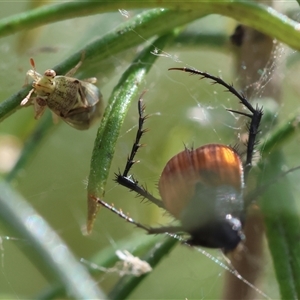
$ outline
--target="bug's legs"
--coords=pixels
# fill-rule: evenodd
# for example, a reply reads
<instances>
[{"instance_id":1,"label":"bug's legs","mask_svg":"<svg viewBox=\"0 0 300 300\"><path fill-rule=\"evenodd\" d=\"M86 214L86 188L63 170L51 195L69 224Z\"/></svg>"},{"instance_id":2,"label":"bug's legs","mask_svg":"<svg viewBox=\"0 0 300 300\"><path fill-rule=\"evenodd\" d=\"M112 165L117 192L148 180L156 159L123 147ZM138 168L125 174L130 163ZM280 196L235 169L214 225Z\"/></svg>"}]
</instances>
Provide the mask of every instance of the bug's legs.
<instances>
[{"instance_id":1,"label":"bug's legs","mask_svg":"<svg viewBox=\"0 0 300 300\"><path fill-rule=\"evenodd\" d=\"M249 172L252 166L252 162L254 150L256 143L257 143L256 138L259 131L259 127L263 113L262 109L257 106L254 108L250 102L246 98L243 94L237 91L232 85L228 84L220 78L209 74L210 73L203 72L195 69L185 68L171 68L168 70L177 70L187 72L193 75L199 75L203 77L201 78L206 78L210 79L215 83L219 84L223 86L230 92L239 99L242 104L248 109L250 113L245 113L240 111L232 110L227 110L247 117L251 119L249 126L249 135L247 145L247 154L244 172L245 180L246 180Z\"/></svg>"},{"instance_id":2,"label":"bug's legs","mask_svg":"<svg viewBox=\"0 0 300 300\"><path fill-rule=\"evenodd\" d=\"M81 66L85 56L85 51L83 51L81 57L80 61L74 66L76 67L74 67L65 74L65 76L70 77L72 77L80 67Z\"/></svg>"},{"instance_id":3,"label":"bug's legs","mask_svg":"<svg viewBox=\"0 0 300 300\"><path fill-rule=\"evenodd\" d=\"M82 58L76 65L75 67L74 67L64 75L67 77L72 77L76 72L82 64Z\"/></svg>"},{"instance_id":4,"label":"bug's legs","mask_svg":"<svg viewBox=\"0 0 300 300\"><path fill-rule=\"evenodd\" d=\"M128 222L148 232L149 230L150 229L146 226L137 222L133 219L120 210L116 209L114 206L110 205L104 201L91 195L89 196L94 199L99 204L103 206L111 211L120 217L124 219Z\"/></svg>"},{"instance_id":5,"label":"bug's legs","mask_svg":"<svg viewBox=\"0 0 300 300\"><path fill-rule=\"evenodd\" d=\"M34 88L33 90L32 88L25 98L21 101L20 105L23 106L25 106L30 100L31 96L34 92Z\"/></svg>"},{"instance_id":6,"label":"bug's legs","mask_svg":"<svg viewBox=\"0 0 300 300\"><path fill-rule=\"evenodd\" d=\"M93 77L84 79L80 80L82 81L94 84L97 82L97 78L96 77Z\"/></svg>"},{"instance_id":7,"label":"bug's legs","mask_svg":"<svg viewBox=\"0 0 300 300\"><path fill-rule=\"evenodd\" d=\"M35 62L34 62L33 58L30 58L30 63L33 69L34 70L28 70L26 74L25 81L23 87L24 87L28 86L29 82L28 83L29 79L28 81L29 78L33 78L35 82L36 81L40 79L38 78L41 78L41 75L40 74L36 72Z\"/></svg>"},{"instance_id":8,"label":"bug's legs","mask_svg":"<svg viewBox=\"0 0 300 300\"><path fill-rule=\"evenodd\" d=\"M39 98L35 98L33 101L35 116L34 114L35 119L39 119L44 113L47 107L45 102L45 104L44 105L44 100Z\"/></svg>"},{"instance_id":9,"label":"bug's legs","mask_svg":"<svg viewBox=\"0 0 300 300\"><path fill-rule=\"evenodd\" d=\"M52 113L51 111L52 115L53 124L58 124L60 120L59 116L53 112Z\"/></svg>"},{"instance_id":10,"label":"bug's legs","mask_svg":"<svg viewBox=\"0 0 300 300\"><path fill-rule=\"evenodd\" d=\"M180 226L162 226L160 227L149 227L148 233L151 234L161 234L165 233L174 234L178 234L184 232L184 229Z\"/></svg>"},{"instance_id":11,"label":"bug's legs","mask_svg":"<svg viewBox=\"0 0 300 300\"><path fill-rule=\"evenodd\" d=\"M149 234L172 234L177 233L175 234L185 231L179 226L169 226L159 227L155 228L146 226L138 222L131 218L127 215L121 210L116 209L115 207L98 198L91 196L95 201L96 199L97 203L103 206L111 211L123 219L124 219L128 222L144 230Z\"/></svg>"},{"instance_id":12,"label":"bug's legs","mask_svg":"<svg viewBox=\"0 0 300 300\"><path fill-rule=\"evenodd\" d=\"M143 144L140 144L140 140L142 136L146 131L143 127L144 122L148 116L144 116L145 107L142 102L142 94L139 99L138 103L139 121L138 128L135 140L131 150L131 152L127 159L127 162L124 169L123 173L120 172L116 174L115 181L119 184L135 192L139 195L146 199L155 204L159 207L164 208L164 206L161 200L156 198L152 194L148 192L146 188L141 185L139 185L137 180L135 180L133 176L129 175L128 174L131 168L135 162L134 158L138 150Z\"/></svg>"}]
</instances>

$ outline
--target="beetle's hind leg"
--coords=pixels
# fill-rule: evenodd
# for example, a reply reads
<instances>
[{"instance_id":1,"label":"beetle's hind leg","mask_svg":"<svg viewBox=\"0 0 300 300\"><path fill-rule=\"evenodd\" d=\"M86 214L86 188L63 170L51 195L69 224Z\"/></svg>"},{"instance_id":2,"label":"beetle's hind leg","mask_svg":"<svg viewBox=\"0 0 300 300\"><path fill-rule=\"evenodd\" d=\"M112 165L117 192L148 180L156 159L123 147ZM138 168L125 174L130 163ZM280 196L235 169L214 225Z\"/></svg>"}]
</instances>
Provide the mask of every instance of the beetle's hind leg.
<instances>
[{"instance_id":1,"label":"beetle's hind leg","mask_svg":"<svg viewBox=\"0 0 300 300\"><path fill-rule=\"evenodd\" d=\"M117 215L123 219L139 228L143 229L144 230L149 234L178 234L184 231L182 227L180 226L172 226L154 227L150 227L142 224L136 221L130 217L121 210L116 209L113 205L111 205L100 199L92 196L97 202L99 204L110 210Z\"/></svg>"}]
</instances>

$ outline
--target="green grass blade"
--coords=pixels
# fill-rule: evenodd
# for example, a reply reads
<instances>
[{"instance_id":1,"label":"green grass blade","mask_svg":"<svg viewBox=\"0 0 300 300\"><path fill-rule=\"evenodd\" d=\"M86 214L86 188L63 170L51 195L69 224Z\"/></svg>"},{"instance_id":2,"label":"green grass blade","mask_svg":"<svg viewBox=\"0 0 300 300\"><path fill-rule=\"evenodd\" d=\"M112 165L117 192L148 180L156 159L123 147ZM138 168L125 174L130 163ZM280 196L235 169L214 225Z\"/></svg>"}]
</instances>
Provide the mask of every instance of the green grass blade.
<instances>
[{"instance_id":1,"label":"green grass blade","mask_svg":"<svg viewBox=\"0 0 300 300\"><path fill-rule=\"evenodd\" d=\"M0 214L1 220L5 227L16 235L21 237L29 243L32 247L25 247L24 252L32 261L37 268L47 277L55 282L59 281L70 295L75 299L105 299L105 296L97 286L86 270L73 255L67 246L47 223L32 207L5 182L0 182Z\"/></svg>"},{"instance_id":2,"label":"green grass blade","mask_svg":"<svg viewBox=\"0 0 300 300\"><path fill-rule=\"evenodd\" d=\"M117 85L114 89L111 95L102 121L99 127L92 154L90 171L88 183L88 222L87 231L90 232L97 212L99 208L98 204L90 196L104 198L106 184L118 137L127 112L131 103L137 100L137 94L140 86L151 67L158 57L150 52L154 50L152 44L144 49L136 58L122 76ZM174 38L174 33L159 37L154 43L156 48L163 49L170 39Z\"/></svg>"},{"instance_id":3,"label":"green grass blade","mask_svg":"<svg viewBox=\"0 0 300 300\"><path fill-rule=\"evenodd\" d=\"M16 163L10 172L5 176L5 180L8 182L15 180L20 171L22 171L26 166L28 162L33 156L36 152L37 149L40 145L46 136L54 126L52 114L48 111L45 115L37 124L35 128L31 134L27 139L25 143L21 153Z\"/></svg>"},{"instance_id":4,"label":"green grass blade","mask_svg":"<svg viewBox=\"0 0 300 300\"><path fill-rule=\"evenodd\" d=\"M67 19L112 11L116 11L121 8L126 9L153 8L161 7L162 8L174 9L178 12L178 16L185 11L198 11L200 15L204 13L207 14L218 14L230 17L261 32L274 37L295 49L300 49L299 29L299 24L273 9L273 8L250 1L214 1L214 0L186 2L182 1L177 2L167 1L153 2L152 0L140 1L107 0L99 2L94 1L74 2L61 3L42 7L20 14L3 19L0 23L0 36L5 36L26 29L31 29L35 27Z\"/></svg>"},{"instance_id":5,"label":"green grass blade","mask_svg":"<svg viewBox=\"0 0 300 300\"><path fill-rule=\"evenodd\" d=\"M154 254L157 259L159 253L161 253L160 260L167 252L162 251L162 248L166 248L165 244L170 245L170 239L166 239L166 237L158 236L149 236L145 234L134 234L134 235L123 240L118 241L114 248L110 246L101 250L88 260L91 264L91 266L87 265L87 269L89 270L90 274L97 275L102 275L104 271L94 268L92 264L96 264L98 266L102 268L112 268L119 260L115 253L115 249L126 250L136 256L140 256L147 251L147 252L152 251L156 248L158 252L154 253ZM65 295L65 292L62 285L50 285L52 286L45 290L39 295L35 298L42 300L56 299L57 297L61 297ZM154 261L150 259L146 261L154 267Z\"/></svg>"},{"instance_id":6,"label":"green grass blade","mask_svg":"<svg viewBox=\"0 0 300 300\"><path fill-rule=\"evenodd\" d=\"M295 200L290 187L287 176L275 184L262 195L259 203L264 217L267 238L272 257L277 279L280 289L282 299L298 299L300 296L300 246L298 239L300 228L298 212ZM259 181L262 185L273 179L276 174L282 173L282 166L286 163L281 152L277 150L269 154L261 167L261 174Z\"/></svg>"},{"instance_id":7,"label":"green grass blade","mask_svg":"<svg viewBox=\"0 0 300 300\"><path fill-rule=\"evenodd\" d=\"M281 177L283 168L286 164L282 149L287 140L297 133L299 125L298 117L294 116L273 130L267 140L259 146L263 158L259 164L260 172L258 180L260 186L262 187L278 177L279 179L260 195L259 205L263 215L267 239L272 257L275 271L282 299L297 299L300 295L300 259L300 246L297 240L300 229L299 213L289 180L288 176ZM264 108L264 121L262 127L267 128L273 125L275 116L279 108L267 102Z\"/></svg>"}]
</instances>

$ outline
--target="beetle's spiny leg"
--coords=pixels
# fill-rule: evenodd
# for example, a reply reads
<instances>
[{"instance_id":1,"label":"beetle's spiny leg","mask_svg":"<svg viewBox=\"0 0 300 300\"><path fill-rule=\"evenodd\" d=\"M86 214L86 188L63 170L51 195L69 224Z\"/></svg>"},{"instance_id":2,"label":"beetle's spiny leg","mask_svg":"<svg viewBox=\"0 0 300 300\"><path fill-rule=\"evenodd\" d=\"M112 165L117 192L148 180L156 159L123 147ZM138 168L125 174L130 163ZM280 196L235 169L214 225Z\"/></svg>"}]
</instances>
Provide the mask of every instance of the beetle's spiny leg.
<instances>
[{"instance_id":1,"label":"beetle's spiny leg","mask_svg":"<svg viewBox=\"0 0 300 300\"><path fill-rule=\"evenodd\" d=\"M235 110L229 109L227 109L227 111L237 114L239 114L247 117L252 118L252 115L250 114Z\"/></svg>"},{"instance_id":2,"label":"beetle's spiny leg","mask_svg":"<svg viewBox=\"0 0 300 300\"><path fill-rule=\"evenodd\" d=\"M130 190L135 192L140 196L148 200L156 205L161 208L164 208L164 206L161 200L156 198L152 194L147 191L147 189L137 183L139 182L132 177L133 176L128 177L124 176L120 173L116 173L115 176L115 181L119 184L129 189Z\"/></svg>"},{"instance_id":3,"label":"beetle's spiny leg","mask_svg":"<svg viewBox=\"0 0 300 300\"><path fill-rule=\"evenodd\" d=\"M214 83L217 83L223 86L230 92L239 99L244 106L250 111L252 115L246 113L229 110L251 118L249 129L249 134L247 146L247 154L244 173L245 179L246 180L249 172L252 166L252 163L254 148L256 144L256 138L259 131L258 129L260 124L263 113L263 110L257 106L254 108L250 102L247 99L244 94L239 92L234 88L232 84L228 84L220 78L209 74L210 73L200 71L195 69L187 68L171 68L168 70L177 70L187 72L193 75L199 75L203 78L207 78L213 80Z\"/></svg>"},{"instance_id":4,"label":"beetle's spiny leg","mask_svg":"<svg viewBox=\"0 0 300 300\"><path fill-rule=\"evenodd\" d=\"M256 106L256 110L251 119L251 121L249 125L249 135L247 145L247 155L244 173L245 173L245 180L246 180L250 170L252 166L252 163L255 145L259 142L256 139L258 133L260 132L259 127L263 113L262 108L258 108L258 106Z\"/></svg>"},{"instance_id":5,"label":"beetle's spiny leg","mask_svg":"<svg viewBox=\"0 0 300 300\"><path fill-rule=\"evenodd\" d=\"M142 136L146 131L147 133L147 129L143 129L143 126L147 116L144 116L145 105L143 105L142 98L141 98L144 93L140 96L138 103L138 108L139 116L138 127L135 140L133 145L129 156L128 156L126 165L124 169L123 176L127 177L130 170L132 166L136 161L134 161L134 158L138 150L143 144L139 143Z\"/></svg>"},{"instance_id":6,"label":"beetle's spiny leg","mask_svg":"<svg viewBox=\"0 0 300 300\"><path fill-rule=\"evenodd\" d=\"M218 77L212 75L206 72L203 72L195 69L185 68L171 68L168 70L178 70L182 71L187 72L194 75L201 75L203 79L204 78L207 78L213 80L213 82L219 84L223 86L230 92L238 98L242 103L242 104L248 108L248 110L254 114L256 110L246 98L243 94L239 92L234 88L232 84L227 83L222 79Z\"/></svg>"},{"instance_id":7,"label":"beetle's spiny leg","mask_svg":"<svg viewBox=\"0 0 300 300\"><path fill-rule=\"evenodd\" d=\"M161 233L169 234L173 234L180 235L178 234L184 232L184 229L180 226L162 226L160 227L149 227L148 229L148 233L151 234L163 234Z\"/></svg>"},{"instance_id":8,"label":"beetle's spiny leg","mask_svg":"<svg viewBox=\"0 0 300 300\"><path fill-rule=\"evenodd\" d=\"M146 188L138 184L138 181L135 180L133 176L127 176L130 170L134 163L139 161L133 160L137 152L140 147L145 146L142 144L140 142L141 136L148 130L143 128L144 123L148 116L144 114L145 106L143 103L142 98L143 94L144 96L145 90L141 95L138 102L138 110L139 116L138 127L136 135L135 140L130 153L127 159L127 162L123 172L124 173L120 172L116 174L115 181L119 184L135 192L140 196L148 200L156 205L161 208L164 208L162 201L158 199L148 192Z\"/></svg>"},{"instance_id":9,"label":"beetle's spiny leg","mask_svg":"<svg viewBox=\"0 0 300 300\"><path fill-rule=\"evenodd\" d=\"M98 198L90 196L93 198L97 201L97 203L103 206L111 211L120 217L124 219L128 222L148 232L149 232L149 228L148 227L137 222L133 219L124 213L120 210L116 209L114 206L110 205L107 203Z\"/></svg>"},{"instance_id":10,"label":"beetle's spiny leg","mask_svg":"<svg viewBox=\"0 0 300 300\"><path fill-rule=\"evenodd\" d=\"M111 211L123 219L139 228L144 230L149 234L166 234L172 237L182 241L183 240L179 238L177 233L184 230L179 226L157 227L158 228L150 227L146 226L136 221L132 218L127 215L121 210L116 209L113 205L110 205L104 201L98 198L91 196L93 198L97 201L97 203L103 206ZM187 240L182 242L187 243Z\"/></svg>"}]
</instances>

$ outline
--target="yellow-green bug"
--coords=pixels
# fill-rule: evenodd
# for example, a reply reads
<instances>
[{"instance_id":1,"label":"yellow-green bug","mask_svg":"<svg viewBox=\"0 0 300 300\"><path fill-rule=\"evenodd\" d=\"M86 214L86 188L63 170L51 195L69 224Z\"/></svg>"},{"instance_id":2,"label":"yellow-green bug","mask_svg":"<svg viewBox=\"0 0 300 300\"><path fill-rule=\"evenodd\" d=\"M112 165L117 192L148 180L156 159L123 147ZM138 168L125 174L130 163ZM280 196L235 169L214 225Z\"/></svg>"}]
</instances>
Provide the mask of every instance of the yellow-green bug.
<instances>
[{"instance_id":1,"label":"yellow-green bug","mask_svg":"<svg viewBox=\"0 0 300 300\"><path fill-rule=\"evenodd\" d=\"M62 119L71 126L77 129L82 130L88 129L93 123L102 117L104 108L102 94L94 84L97 80L96 78L92 78L81 80L71 77L78 69L82 63L82 60L64 76L56 76L56 72L50 69L46 70L43 75L36 72L34 60L31 57L30 62L33 69L28 71L26 75L32 77L34 80L32 85L33 89L28 94L21 102L21 107L29 103L34 105L35 117L37 119L42 116L47 106L54 114ZM33 92L36 96L32 97Z\"/></svg>"}]
</instances>

